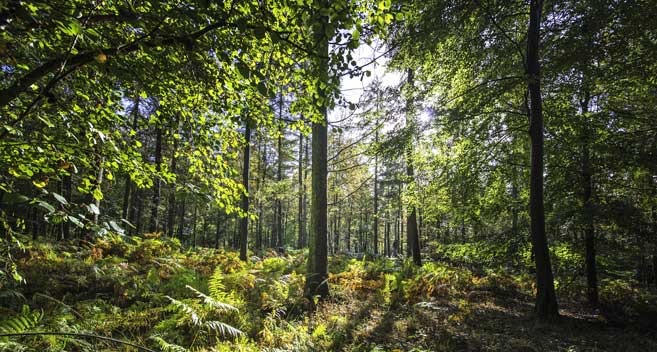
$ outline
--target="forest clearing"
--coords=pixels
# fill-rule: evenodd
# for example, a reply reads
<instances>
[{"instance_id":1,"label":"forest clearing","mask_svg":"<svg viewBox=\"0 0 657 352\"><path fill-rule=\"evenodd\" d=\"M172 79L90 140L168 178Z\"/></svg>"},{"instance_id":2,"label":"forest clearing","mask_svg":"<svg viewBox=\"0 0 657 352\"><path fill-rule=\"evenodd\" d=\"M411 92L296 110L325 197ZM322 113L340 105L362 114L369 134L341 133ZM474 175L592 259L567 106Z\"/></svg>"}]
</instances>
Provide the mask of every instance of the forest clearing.
<instances>
[{"instance_id":1,"label":"forest clearing","mask_svg":"<svg viewBox=\"0 0 657 352\"><path fill-rule=\"evenodd\" d=\"M657 3L652 0L475 0L175 0L0 0L0 351L657 351L657 21Z\"/></svg>"}]
</instances>

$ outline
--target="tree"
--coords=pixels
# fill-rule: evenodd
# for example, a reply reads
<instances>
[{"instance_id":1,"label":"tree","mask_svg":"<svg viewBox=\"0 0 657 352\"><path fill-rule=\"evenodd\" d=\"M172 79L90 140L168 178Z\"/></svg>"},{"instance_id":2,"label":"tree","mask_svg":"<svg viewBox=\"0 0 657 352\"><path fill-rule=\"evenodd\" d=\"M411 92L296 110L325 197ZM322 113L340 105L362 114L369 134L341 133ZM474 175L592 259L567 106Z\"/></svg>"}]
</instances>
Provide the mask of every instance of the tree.
<instances>
[{"instance_id":1,"label":"tree","mask_svg":"<svg viewBox=\"0 0 657 352\"><path fill-rule=\"evenodd\" d=\"M244 192L242 195L241 208L243 215L240 219L239 231L240 259L243 261L247 261L249 217L248 215L249 211L249 181L251 142L251 127L248 121L245 123L244 134L243 164L242 173L242 184L244 188Z\"/></svg>"},{"instance_id":2,"label":"tree","mask_svg":"<svg viewBox=\"0 0 657 352\"><path fill-rule=\"evenodd\" d=\"M544 171L543 154L543 121L541 95L539 51L540 45L540 28L543 0L531 0L530 5L530 14L527 35L527 69L530 112L531 163L530 204L531 231L534 257L536 268L537 291L535 308L538 318L545 319L558 316L558 308L548 246L545 231L545 215L543 195L543 175Z\"/></svg>"}]
</instances>

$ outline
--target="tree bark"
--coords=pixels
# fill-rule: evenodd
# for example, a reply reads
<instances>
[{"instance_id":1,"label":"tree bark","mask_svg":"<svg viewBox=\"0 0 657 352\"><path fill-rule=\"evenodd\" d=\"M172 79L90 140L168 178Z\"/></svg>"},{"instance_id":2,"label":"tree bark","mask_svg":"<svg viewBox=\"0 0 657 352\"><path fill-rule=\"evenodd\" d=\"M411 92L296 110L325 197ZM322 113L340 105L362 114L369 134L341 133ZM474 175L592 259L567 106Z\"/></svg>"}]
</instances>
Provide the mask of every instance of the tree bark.
<instances>
[{"instance_id":1,"label":"tree bark","mask_svg":"<svg viewBox=\"0 0 657 352\"><path fill-rule=\"evenodd\" d=\"M276 232L275 237L276 243L276 247L284 247L284 239L282 227L282 200L280 199L281 195L276 194L275 213L275 230ZM277 170L276 179L279 185L282 180L283 165L282 136L283 131L282 128L279 131L279 135L277 141ZM279 119L282 118L282 94L279 99Z\"/></svg>"},{"instance_id":2,"label":"tree bark","mask_svg":"<svg viewBox=\"0 0 657 352\"><path fill-rule=\"evenodd\" d=\"M589 137L591 132L588 126L588 121L584 120L582 132L582 170L583 194L582 192L585 247L585 262L587 282L587 297L589 304L597 306L599 302L598 293L597 272L595 246L595 230L594 221L592 171L590 157L590 144ZM588 109L590 98L589 92L584 92L584 98L580 103L582 116L585 120L587 117Z\"/></svg>"},{"instance_id":3,"label":"tree bark","mask_svg":"<svg viewBox=\"0 0 657 352\"><path fill-rule=\"evenodd\" d=\"M543 122L540 79L539 46L540 36L540 25L543 0L530 0L530 14L527 38L527 62L526 66L528 78L528 86L530 101L530 127L529 131L531 142L530 200L530 212L532 243L535 255L536 277L536 293L535 312L538 318L542 320L558 316L558 306L555 291L545 227L544 201L543 196L544 187L543 183L544 163L543 158L544 148Z\"/></svg>"},{"instance_id":4,"label":"tree bark","mask_svg":"<svg viewBox=\"0 0 657 352\"><path fill-rule=\"evenodd\" d=\"M304 186L303 153L303 142L304 138L303 133L299 132L299 142L298 165L298 193L299 191L298 200L298 228L297 249L301 249L303 247L305 231L305 227L304 200L305 190Z\"/></svg>"},{"instance_id":5,"label":"tree bark","mask_svg":"<svg viewBox=\"0 0 657 352\"><path fill-rule=\"evenodd\" d=\"M249 195L249 176L250 154L251 131L251 127L248 121L245 125L245 140L244 153L242 182L246 193L242 195L241 208L244 213L244 217L240 218L239 232L240 252L240 258L243 262L247 260L248 234L248 227Z\"/></svg>"},{"instance_id":6,"label":"tree bark","mask_svg":"<svg viewBox=\"0 0 657 352\"><path fill-rule=\"evenodd\" d=\"M318 111L323 121L313 122L312 129L312 190L311 213L311 229L309 241L309 249L308 266L305 291L306 297L311 298L317 296L324 298L329 295L328 277L327 218L327 179L328 171L327 167L328 155L328 129L327 110L329 95L324 86L323 78L329 74L329 39L326 34L329 23L328 16L321 15L313 27L314 40L317 46L316 72L319 79L318 88L319 106ZM320 9L328 9L330 5L328 0L320 0Z\"/></svg>"},{"instance_id":7,"label":"tree bark","mask_svg":"<svg viewBox=\"0 0 657 352\"><path fill-rule=\"evenodd\" d=\"M180 208L179 217L178 234L178 238L181 243L184 243L184 231L185 221L186 203L186 199L187 198L183 197Z\"/></svg>"},{"instance_id":8,"label":"tree bark","mask_svg":"<svg viewBox=\"0 0 657 352\"><path fill-rule=\"evenodd\" d=\"M168 203L167 231L168 237L173 238L174 234L175 219L176 205L176 186L178 181L176 177L176 181L173 182L170 187ZM171 157L170 172L176 176L177 161L176 154L178 146L178 140L174 139L173 149Z\"/></svg>"},{"instance_id":9,"label":"tree bark","mask_svg":"<svg viewBox=\"0 0 657 352\"><path fill-rule=\"evenodd\" d=\"M155 168L157 174L154 181L152 202L151 209L151 214L149 226L149 232L154 233L159 230L159 219L158 214L161 196L161 180L160 176L162 159L162 130L159 126L156 130L155 160Z\"/></svg>"},{"instance_id":10,"label":"tree bark","mask_svg":"<svg viewBox=\"0 0 657 352\"><path fill-rule=\"evenodd\" d=\"M421 264L421 258L416 208L414 205L410 205L407 220L407 255L412 255L413 263L419 267ZM413 149L413 145L412 141L409 141L406 152L406 175L409 183L414 184L414 173L412 155ZM415 121L413 105L413 100L409 97L407 102L406 123L407 125L412 131L410 139L415 135ZM413 77L414 73L412 69L408 69L408 84L411 90L413 86Z\"/></svg>"},{"instance_id":11,"label":"tree bark","mask_svg":"<svg viewBox=\"0 0 657 352\"><path fill-rule=\"evenodd\" d=\"M122 214L122 218L128 220L130 219L130 208L131 194L134 186L130 178L130 175L126 175L125 180L125 187L124 192ZM139 94L135 93L135 97L133 103L133 107L132 112L133 118L132 129L136 132L138 128L139 108ZM132 229L128 232L131 233Z\"/></svg>"}]
</instances>

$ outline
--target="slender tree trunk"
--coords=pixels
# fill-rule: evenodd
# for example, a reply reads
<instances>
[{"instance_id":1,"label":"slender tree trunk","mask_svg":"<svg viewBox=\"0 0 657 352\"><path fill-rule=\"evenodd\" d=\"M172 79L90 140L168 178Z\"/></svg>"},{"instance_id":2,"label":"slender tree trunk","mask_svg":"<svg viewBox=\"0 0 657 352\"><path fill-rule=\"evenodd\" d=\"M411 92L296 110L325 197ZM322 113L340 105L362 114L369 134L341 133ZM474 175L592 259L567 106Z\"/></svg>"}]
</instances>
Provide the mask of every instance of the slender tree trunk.
<instances>
[{"instance_id":1,"label":"slender tree trunk","mask_svg":"<svg viewBox=\"0 0 657 352\"><path fill-rule=\"evenodd\" d=\"M352 204L350 201L349 206L349 210L347 219L346 230L346 240L345 238L346 244L346 249L349 254L351 251L351 223L353 214L352 213Z\"/></svg>"},{"instance_id":2,"label":"slender tree trunk","mask_svg":"<svg viewBox=\"0 0 657 352\"><path fill-rule=\"evenodd\" d=\"M186 203L186 199L184 196L181 202L178 225L178 238L182 244L183 242L184 244L184 231L185 223Z\"/></svg>"},{"instance_id":3,"label":"slender tree trunk","mask_svg":"<svg viewBox=\"0 0 657 352\"><path fill-rule=\"evenodd\" d=\"M418 228L416 207L412 204L409 208L409 213L407 219L407 255L412 255L414 265L421 266L421 259ZM413 143L409 142L406 153L406 175L409 181L412 185L414 182L414 173L412 157L413 147ZM413 104L413 100L410 96L411 92L409 92L409 96L407 104L407 110L406 115L408 127L415 131L415 121ZM408 69L408 84L410 90L413 86L413 77L414 73L412 69ZM411 132L411 136L415 135Z\"/></svg>"},{"instance_id":4,"label":"slender tree trunk","mask_svg":"<svg viewBox=\"0 0 657 352\"><path fill-rule=\"evenodd\" d=\"M280 198L281 195L276 195L276 213L275 217L276 221L275 227L276 235L276 241L277 247L284 247L284 239L282 227L282 201ZM280 128L277 143L277 158L278 156L277 165L277 172L276 179L279 185L282 181L283 165L282 136L283 130ZM282 118L282 93L279 99L279 118Z\"/></svg>"},{"instance_id":5,"label":"slender tree trunk","mask_svg":"<svg viewBox=\"0 0 657 352\"><path fill-rule=\"evenodd\" d=\"M247 260L248 234L248 222L249 200L249 176L250 154L251 132L251 127L248 121L245 125L245 139L243 167L243 178L242 182L246 193L242 195L242 201L241 208L244 213L244 217L240 218L239 234L240 248L240 258L243 262Z\"/></svg>"},{"instance_id":6,"label":"slender tree trunk","mask_svg":"<svg viewBox=\"0 0 657 352\"><path fill-rule=\"evenodd\" d=\"M196 248L197 244L197 211L198 206L194 203L194 208L192 222L192 248Z\"/></svg>"},{"instance_id":7,"label":"slender tree trunk","mask_svg":"<svg viewBox=\"0 0 657 352\"><path fill-rule=\"evenodd\" d=\"M298 228L297 249L301 249L303 247L305 226L304 202L304 198L305 192L303 178L304 180L303 159L303 142L304 138L303 134L299 131L299 143L298 166L298 189L299 193L298 198Z\"/></svg>"},{"instance_id":8,"label":"slender tree trunk","mask_svg":"<svg viewBox=\"0 0 657 352\"><path fill-rule=\"evenodd\" d=\"M379 253L378 249L379 245L379 214L378 203L379 199L378 180L378 150L375 155L374 175L374 184L373 215L373 240L374 248L373 252L376 257ZM377 147L379 140L378 122L379 124L378 117L375 124L375 145ZM380 91L377 96L377 109L380 110L379 103L380 105ZM379 112L381 111L377 111L377 115Z\"/></svg>"},{"instance_id":9,"label":"slender tree trunk","mask_svg":"<svg viewBox=\"0 0 657 352\"><path fill-rule=\"evenodd\" d=\"M156 130L155 162L155 167L157 175L154 180L153 193L150 222L149 227L149 232L153 233L158 232L159 228L159 221L158 212L160 203L161 195L161 179L159 175L161 171L162 157L162 130L159 126Z\"/></svg>"},{"instance_id":10,"label":"slender tree trunk","mask_svg":"<svg viewBox=\"0 0 657 352\"><path fill-rule=\"evenodd\" d=\"M207 247L208 229L208 225L207 216L203 215L205 216L202 216L203 222L203 236L202 247Z\"/></svg>"},{"instance_id":11,"label":"slender tree trunk","mask_svg":"<svg viewBox=\"0 0 657 352\"><path fill-rule=\"evenodd\" d=\"M390 230L389 213L387 209L386 211L385 217L384 234L384 255L387 257L391 256L390 255Z\"/></svg>"},{"instance_id":12,"label":"slender tree trunk","mask_svg":"<svg viewBox=\"0 0 657 352\"><path fill-rule=\"evenodd\" d=\"M214 247L217 249L219 248L219 243L221 235L221 227L222 223L221 220L222 216L221 215L221 210L217 209L216 220L215 239Z\"/></svg>"},{"instance_id":13,"label":"slender tree trunk","mask_svg":"<svg viewBox=\"0 0 657 352\"><path fill-rule=\"evenodd\" d=\"M131 218L129 213L130 209L131 193L134 187L129 175L130 174L126 175L124 184L125 184L123 200L122 218L128 220ZM132 113L133 117L132 130L136 132L138 128L139 108L139 95L135 94ZM129 232L132 233L132 227Z\"/></svg>"},{"instance_id":14,"label":"slender tree trunk","mask_svg":"<svg viewBox=\"0 0 657 352\"><path fill-rule=\"evenodd\" d=\"M138 235L142 234L143 230L142 220L143 210L143 203L144 190L136 187L133 193L133 202L132 200L134 220L131 223L135 225L135 233Z\"/></svg>"},{"instance_id":15,"label":"slender tree trunk","mask_svg":"<svg viewBox=\"0 0 657 352\"><path fill-rule=\"evenodd\" d=\"M173 238L174 234L175 219L176 205L176 187L178 181L176 177L176 181L172 182L170 187L168 203L167 226L167 234L169 238ZM173 149L172 151L170 167L170 172L176 176L177 161L176 154L178 146L178 140L174 139Z\"/></svg>"},{"instance_id":16,"label":"slender tree trunk","mask_svg":"<svg viewBox=\"0 0 657 352\"><path fill-rule=\"evenodd\" d=\"M535 256L536 274L536 287L537 291L535 309L538 319L546 319L558 316L558 306L554 286L553 274L551 267L547 237L545 231L544 204L543 193L544 189L543 182L544 163L543 158L544 140L540 77L539 49L541 16L543 0L530 0L530 17L527 38L527 63L528 85L530 100L530 126L531 152L530 193L530 211L532 242Z\"/></svg>"},{"instance_id":17,"label":"slender tree trunk","mask_svg":"<svg viewBox=\"0 0 657 352\"><path fill-rule=\"evenodd\" d=\"M262 249L264 243L269 243L263 237L263 224L265 215L264 206L265 201L264 198L264 194L261 194L258 201L258 219L256 239L256 248ZM267 145L266 136L262 133L262 148L260 162L260 181L258 185L260 190L264 190L265 186L266 179L267 159Z\"/></svg>"},{"instance_id":18,"label":"slender tree trunk","mask_svg":"<svg viewBox=\"0 0 657 352\"><path fill-rule=\"evenodd\" d=\"M340 249L340 231L341 217L341 213L339 209L337 212L337 217L335 221L334 234L335 238L334 243L334 253L339 253ZM337 192L336 194L336 200L337 198Z\"/></svg>"},{"instance_id":19,"label":"slender tree trunk","mask_svg":"<svg viewBox=\"0 0 657 352\"><path fill-rule=\"evenodd\" d=\"M587 120L582 122L584 122L582 138L582 160L583 202L585 245L585 256L587 284L587 298L589 303L595 306L599 304L598 295L597 272L595 248L595 234L593 204L593 194L592 173L590 157L590 146L589 137L590 131ZM589 92L584 92L585 96L580 105L583 118L587 117L589 101Z\"/></svg>"}]
</instances>

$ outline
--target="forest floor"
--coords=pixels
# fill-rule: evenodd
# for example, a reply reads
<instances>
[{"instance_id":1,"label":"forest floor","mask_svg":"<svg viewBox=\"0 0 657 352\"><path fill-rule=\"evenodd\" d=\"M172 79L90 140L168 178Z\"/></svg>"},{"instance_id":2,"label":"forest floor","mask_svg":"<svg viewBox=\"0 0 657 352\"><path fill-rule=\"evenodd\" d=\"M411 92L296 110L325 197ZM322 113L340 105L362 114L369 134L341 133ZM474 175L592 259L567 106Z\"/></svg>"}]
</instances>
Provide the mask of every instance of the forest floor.
<instances>
[{"instance_id":1,"label":"forest floor","mask_svg":"<svg viewBox=\"0 0 657 352\"><path fill-rule=\"evenodd\" d=\"M330 258L330 298L318 304L313 314L308 311L309 302L302 297L305 255L301 250L288 253L263 252L248 264L240 263L236 253L206 249L181 251L175 240L116 238L83 244L42 243L29 245L14 255L25 282L0 284L0 332L50 331L83 333L118 338L161 351L518 351L657 351L657 294L654 290L615 283L613 289L601 290L602 308L593 309L576 300L577 296L560 290L560 319L549 323L540 323L533 319L532 275L513 274L504 269L479 270L442 262L430 262L417 269L411 263L386 258L358 259L344 254ZM130 347L113 344L92 344L79 338L27 337L0 340L0 351L136 351ZM224 309L217 302L229 304L239 309L239 313Z\"/></svg>"}]
</instances>

